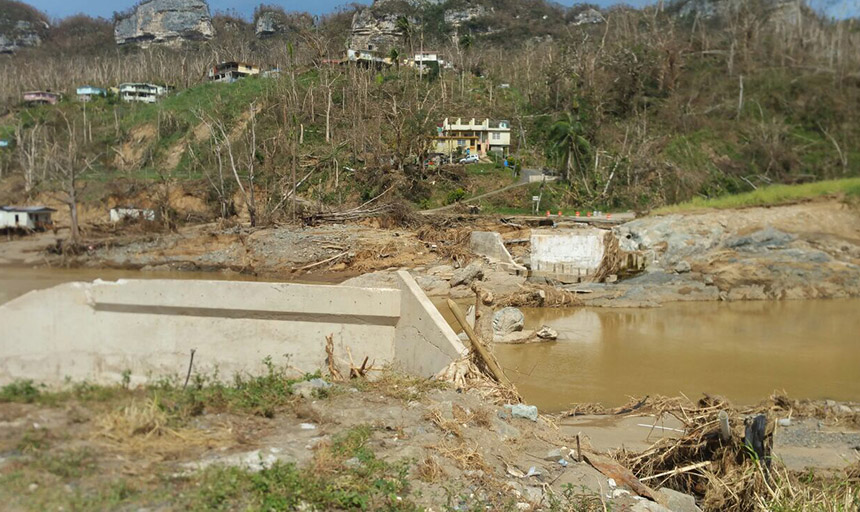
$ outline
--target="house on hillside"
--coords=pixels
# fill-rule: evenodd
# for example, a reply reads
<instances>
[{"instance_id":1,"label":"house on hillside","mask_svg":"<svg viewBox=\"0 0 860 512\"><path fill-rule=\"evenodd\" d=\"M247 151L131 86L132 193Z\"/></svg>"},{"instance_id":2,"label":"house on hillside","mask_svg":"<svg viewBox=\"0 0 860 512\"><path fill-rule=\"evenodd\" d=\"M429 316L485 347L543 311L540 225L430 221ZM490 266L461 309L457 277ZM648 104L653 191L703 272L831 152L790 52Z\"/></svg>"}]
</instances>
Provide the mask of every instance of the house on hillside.
<instances>
[{"instance_id":1,"label":"house on hillside","mask_svg":"<svg viewBox=\"0 0 860 512\"><path fill-rule=\"evenodd\" d=\"M34 231L47 229L53 227L52 215L56 210L48 207L40 206L19 207L11 206L0 206L0 229L13 230L30 230Z\"/></svg>"},{"instance_id":2,"label":"house on hillside","mask_svg":"<svg viewBox=\"0 0 860 512\"><path fill-rule=\"evenodd\" d=\"M168 93L168 87L160 85L145 83L124 83L119 86L119 94L122 101L129 102L136 102L153 103L157 102L160 97Z\"/></svg>"},{"instance_id":3,"label":"house on hillside","mask_svg":"<svg viewBox=\"0 0 860 512\"><path fill-rule=\"evenodd\" d=\"M46 105L44 104L56 105L62 98L61 94L48 91L31 91L23 93L23 101L31 105Z\"/></svg>"},{"instance_id":4,"label":"house on hillside","mask_svg":"<svg viewBox=\"0 0 860 512\"><path fill-rule=\"evenodd\" d=\"M142 208L131 206L117 206L109 210L109 220L114 223L127 219L132 220L138 220L155 221L157 218L157 214L155 210Z\"/></svg>"},{"instance_id":5,"label":"house on hillside","mask_svg":"<svg viewBox=\"0 0 860 512\"><path fill-rule=\"evenodd\" d=\"M106 97L107 93L106 89L87 85L76 88L76 92L78 100L82 102L87 102L91 101L94 97Z\"/></svg>"},{"instance_id":6,"label":"house on hillside","mask_svg":"<svg viewBox=\"0 0 860 512\"><path fill-rule=\"evenodd\" d=\"M389 58L380 57L378 53L374 50L358 50L348 49L347 52L346 62L362 67L369 68L377 68L390 67L394 62Z\"/></svg>"},{"instance_id":7,"label":"house on hillside","mask_svg":"<svg viewBox=\"0 0 860 512\"><path fill-rule=\"evenodd\" d=\"M417 52L411 58L406 60L406 65L424 71L428 69L436 69L440 71L443 69L452 69L452 64L444 60L441 54L435 51L427 50L423 51Z\"/></svg>"},{"instance_id":8,"label":"house on hillside","mask_svg":"<svg viewBox=\"0 0 860 512\"><path fill-rule=\"evenodd\" d=\"M435 152L450 156L458 154L476 154L480 156L485 156L489 153L495 153L503 156L508 154L511 143L511 134L509 121L494 121L487 119L478 122L474 118L467 120L446 118L443 123L437 126L437 133L434 138L435 146Z\"/></svg>"},{"instance_id":9,"label":"house on hillside","mask_svg":"<svg viewBox=\"0 0 860 512\"><path fill-rule=\"evenodd\" d=\"M229 61L217 64L209 69L208 78L210 81L231 83L243 78L260 74L261 70L260 66L248 63L235 61Z\"/></svg>"},{"instance_id":10,"label":"house on hillside","mask_svg":"<svg viewBox=\"0 0 860 512\"><path fill-rule=\"evenodd\" d=\"M0 149L3 149L11 147L11 141L7 139L0 139Z\"/></svg>"}]
</instances>

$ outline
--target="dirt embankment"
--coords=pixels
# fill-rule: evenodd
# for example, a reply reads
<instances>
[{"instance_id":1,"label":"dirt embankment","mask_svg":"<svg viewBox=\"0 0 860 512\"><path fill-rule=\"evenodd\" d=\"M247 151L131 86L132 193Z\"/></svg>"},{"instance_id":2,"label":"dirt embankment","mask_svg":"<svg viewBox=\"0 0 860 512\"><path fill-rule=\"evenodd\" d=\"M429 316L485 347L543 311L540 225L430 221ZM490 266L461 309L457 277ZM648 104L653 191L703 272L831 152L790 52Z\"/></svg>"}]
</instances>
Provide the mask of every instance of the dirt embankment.
<instances>
[{"instance_id":1,"label":"dirt embankment","mask_svg":"<svg viewBox=\"0 0 860 512\"><path fill-rule=\"evenodd\" d=\"M809 446L810 435L830 439L820 426L824 422L843 432L836 454L860 436L851 422L860 418L860 407L838 404L807 404L778 399L749 410L739 410L715 398L696 405L684 400L648 399L617 410L583 409L546 417L527 407L517 409L493 386L455 388L447 383L407 378L386 371L374 382L359 378L334 384L321 380L291 380L278 370L260 377L246 376L227 386L196 377L187 389L175 381L144 387L76 385L64 391L47 393L26 382L0 388L0 497L10 510L111 509L207 510L211 509L356 510L523 510L677 512L756 510L755 502L774 503L753 458L746 456L742 441L744 415L766 413L772 426L776 418L818 418L818 426L783 435L782 448ZM779 491L823 488L827 483L803 483L774 459L770 484ZM830 489L828 499L837 500L858 475L856 466L830 466L840 486ZM724 443L715 437L717 411L729 410L734 438Z\"/></svg>"},{"instance_id":2,"label":"dirt embankment","mask_svg":"<svg viewBox=\"0 0 860 512\"><path fill-rule=\"evenodd\" d=\"M47 264L153 270L223 270L292 279L314 273L335 281L370 273L349 283L359 285L385 285L391 278L390 270L410 269L429 296L473 297L469 284L477 279L500 299L537 305L566 305L582 303L596 306L633 307L652 306L675 301L744 300L776 300L860 296L860 210L837 201L821 201L780 207L712 211L641 218L614 228L622 249L645 253L648 264L643 274L614 283L590 283L567 286L542 279L527 279L490 264L469 268L478 258L469 252L468 241L471 230L498 231L514 244L509 246L516 259L528 262L528 229L485 216L440 224L439 219L417 228L392 227L379 218L355 223L249 229L238 226L227 228L211 224L184 227L175 232L148 231L140 226L122 225L104 230L90 228L90 249L79 255L46 255L43 250L64 236L48 234L3 243L0 247L0 263ZM547 293L561 293L544 304ZM567 300L576 293L582 300Z\"/></svg>"}]
</instances>

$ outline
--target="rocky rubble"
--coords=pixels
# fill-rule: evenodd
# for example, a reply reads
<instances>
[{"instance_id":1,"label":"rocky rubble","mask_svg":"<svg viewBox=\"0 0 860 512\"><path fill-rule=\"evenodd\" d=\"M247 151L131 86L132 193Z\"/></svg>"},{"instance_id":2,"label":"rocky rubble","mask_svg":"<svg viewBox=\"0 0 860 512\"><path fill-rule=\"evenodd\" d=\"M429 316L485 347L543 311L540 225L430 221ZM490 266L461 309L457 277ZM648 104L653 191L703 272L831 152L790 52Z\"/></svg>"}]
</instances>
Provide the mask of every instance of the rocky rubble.
<instances>
[{"instance_id":1,"label":"rocky rubble","mask_svg":"<svg viewBox=\"0 0 860 512\"><path fill-rule=\"evenodd\" d=\"M213 37L214 33L208 4L203 0L148 0L139 4L130 12L117 17L114 26L115 41L120 45L134 43L145 46L155 43L173 43L209 39Z\"/></svg>"},{"instance_id":2,"label":"rocky rubble","mask_svg":"<svg viewBox=\"0 0 860 512\"><path fill-rule=\"evenodd\" d=\"M591 305L618 306L653 306L664 302L700 300L743 300L836 298L860 295L860 214L851 208L834 202L773 208L755 208L737 211L718 211L698 214L654 216L636 220L614 229L622 249L645 251L649 262L645 273L615 285L592 284L587 287L593 292L586 300Z\"/></svg>"}]
</instances>

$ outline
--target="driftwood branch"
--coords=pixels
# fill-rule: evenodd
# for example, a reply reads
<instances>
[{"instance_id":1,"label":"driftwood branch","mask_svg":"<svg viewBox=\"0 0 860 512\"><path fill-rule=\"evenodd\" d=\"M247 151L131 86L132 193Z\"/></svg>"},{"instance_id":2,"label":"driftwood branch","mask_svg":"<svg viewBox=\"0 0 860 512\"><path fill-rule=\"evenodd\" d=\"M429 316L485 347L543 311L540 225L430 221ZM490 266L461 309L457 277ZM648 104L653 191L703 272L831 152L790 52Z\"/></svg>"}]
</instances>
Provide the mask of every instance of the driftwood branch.
<instances>
[{"instance_id":1,"label":"driftwood branch","mask_svg":"<svg viewBox=\"0 0 860 512\"><path fill-rule=\"evenodd\" d=\"M494 378L500 383L508 387L513 388L513 386L491 354L486 349L467 321L461 308L452 300L448 298L447 303L452 312L469 338L473 347L482 361L489 370Z\"/></svg>"}]
</instances>

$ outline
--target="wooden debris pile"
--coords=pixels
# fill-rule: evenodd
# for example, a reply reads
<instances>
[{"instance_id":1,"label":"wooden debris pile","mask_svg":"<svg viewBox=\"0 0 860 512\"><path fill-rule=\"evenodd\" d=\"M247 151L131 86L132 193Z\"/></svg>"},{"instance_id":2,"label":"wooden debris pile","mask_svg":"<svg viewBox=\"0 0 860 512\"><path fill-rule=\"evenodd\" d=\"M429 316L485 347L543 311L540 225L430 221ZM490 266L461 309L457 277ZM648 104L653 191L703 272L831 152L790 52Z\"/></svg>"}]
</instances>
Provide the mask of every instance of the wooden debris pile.
<instances>
[{"instance_id":1,"label":"wooden debris pile","mask_svg":"<svg viewBox=\"0 0 860 512\"><path fill-rule=\"evenodd\" d=\"M771 466L774 421L768 410L760 407L740 411L721 398L707 396L695 404L679 399L655 399L647 402L644 407L658 417L671 414L683 424L684 434L677 438L663 438L643 453L634 453L623 450L614 454L617 460L632 471L641 481L655 488L666 487L697 496L704 509L731 512L746 512L756 510L760 497L773 493L774 477Z\"/></svg>"}]
</instances>

